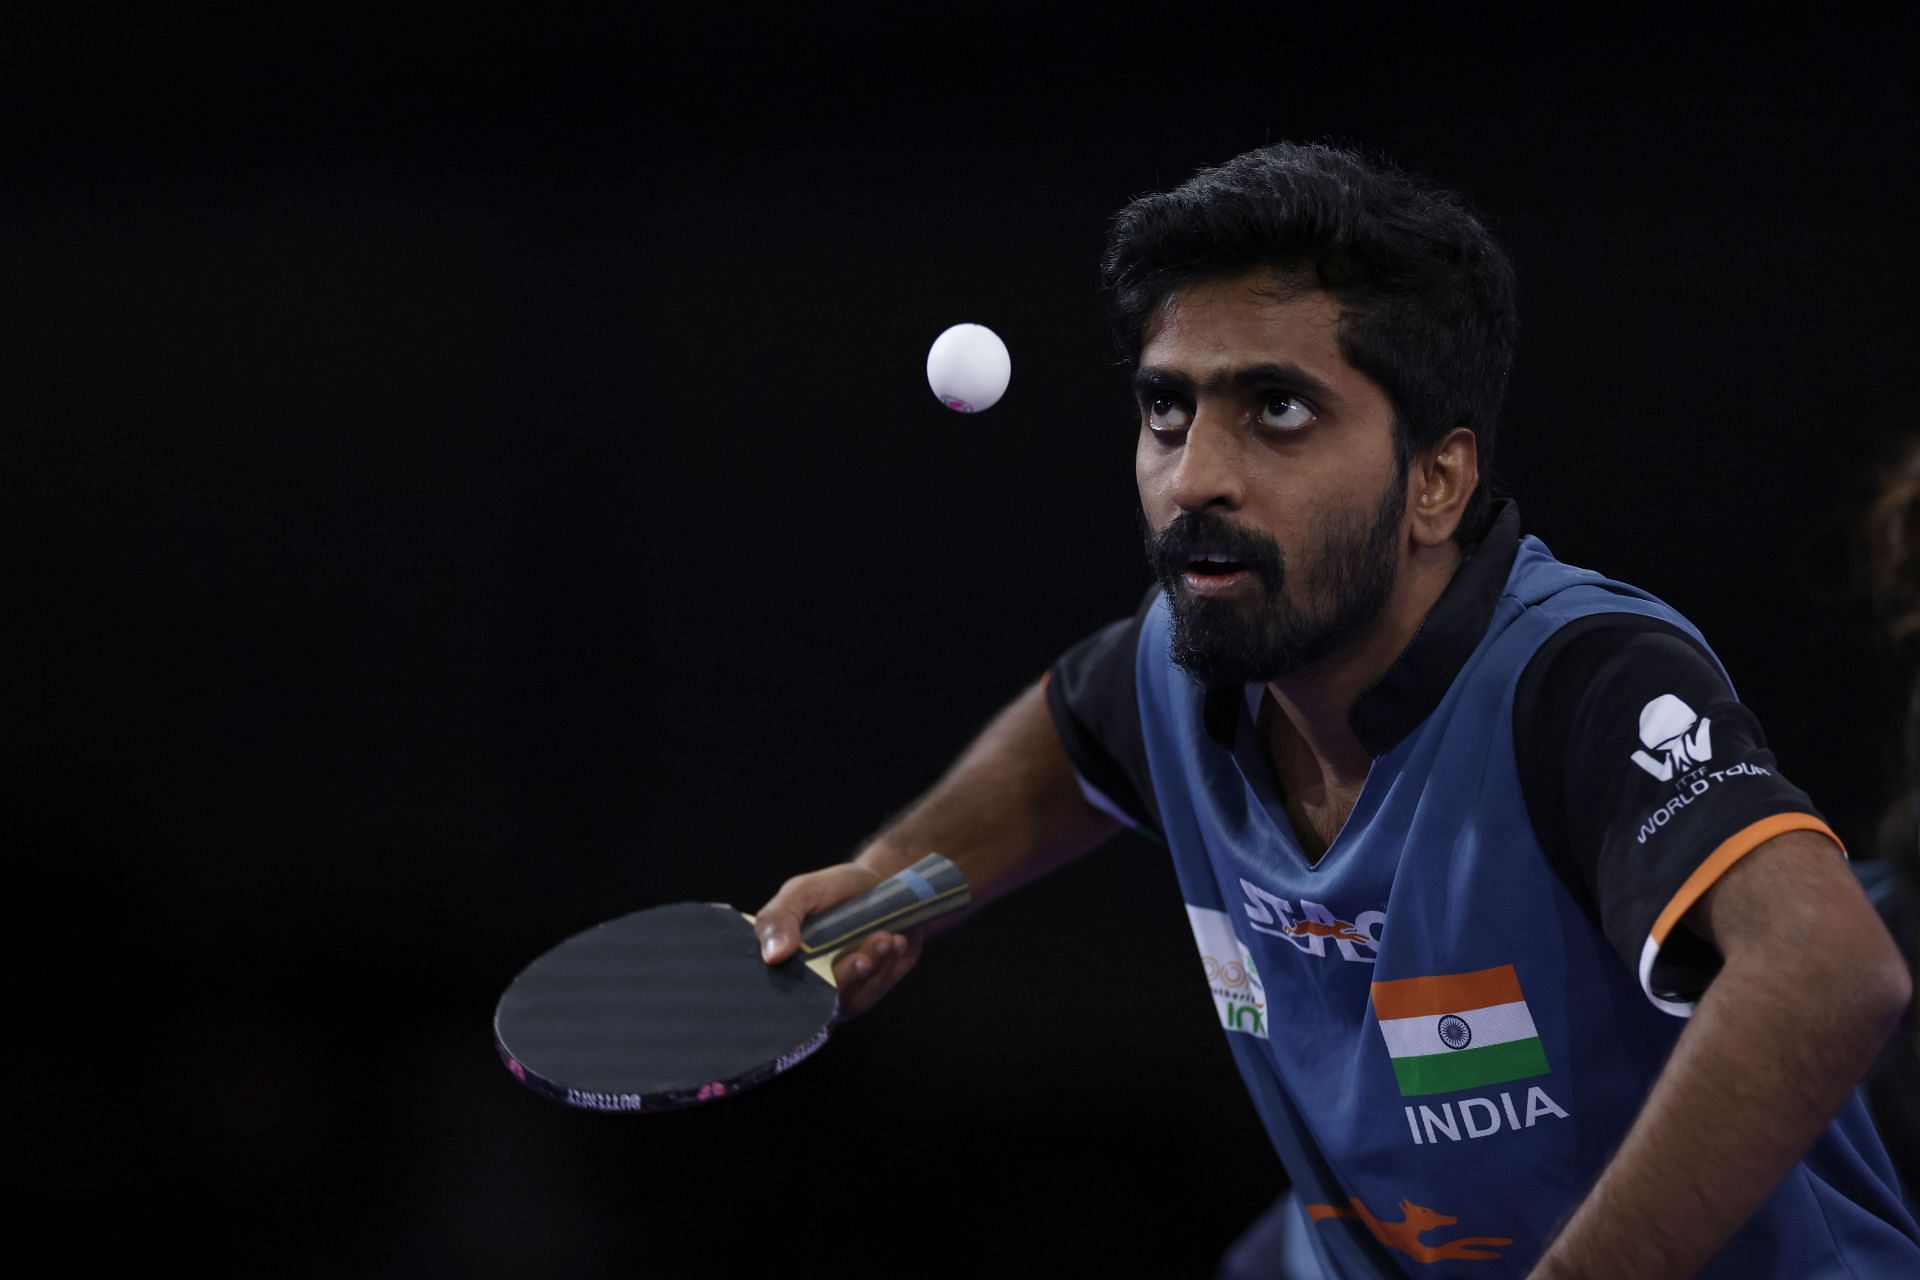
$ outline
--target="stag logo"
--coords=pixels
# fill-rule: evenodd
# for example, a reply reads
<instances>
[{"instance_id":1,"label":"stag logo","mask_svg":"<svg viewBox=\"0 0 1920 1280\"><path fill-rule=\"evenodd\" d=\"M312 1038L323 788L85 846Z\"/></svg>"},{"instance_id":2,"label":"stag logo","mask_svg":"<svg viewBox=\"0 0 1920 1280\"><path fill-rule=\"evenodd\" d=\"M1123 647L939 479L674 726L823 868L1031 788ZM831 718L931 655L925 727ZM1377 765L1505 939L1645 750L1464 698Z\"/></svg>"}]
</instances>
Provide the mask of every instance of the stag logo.
<instances>
[{"instance_id":1,"label":"stag logo","mask_svg":"<svg viewBox=\"0 0 1920 1280\"><path fill-rule=\"evenodd\" d=\"M1349 1202L1351 1209L1328 1204L1310 1204L1306 1206L1310 1220L1317 1223L1331 1219L1358 1219L1383 1246L1406 1254L1416 1262L1427 1264L1445 1260L1494 1260L1502 1257L1499 1249L1512 1244L1512 1237L1468 1236L1431 1244L1421 1242L1421 1235L1458 1224L1459 1218L1403 1199L1398 1203L1403 1218L1399 1221L1384 1221L1370 1211L1361 1199L1354 1197Z\"/></svg>"},{"instance_id":2,"label":"stag logo","mask_svg":"<svg viewBox=\"0 0 1920 1280\"><path fill-rule=\"evenodd\" d=\"M1382 940L1382 932L1386 918L1384 911L1366 911L1345 920L1320 903L1302 899L1296 904L1242 878L1240 882L1246 899L1242 905L1249 928L1258 933L1286 939L1302 952L1320 959L1327 955L1327 943L1330 939L1344 961L1374 965Z\"/></svg>"},{"instance_id":3,"label":"stag logo","mask_svg":"<svg viewBox=\"0 0 1920 1280\"><path fill-rule=\"evenodd\" d=\"M1710 719L1697 716L1689 705L1675 695L1663 694L1646 704L1639 715L1639 732L1644 749L1632 752L1633 762L1658 781L1667 782L1711 759Z\"/></svg>"}]
</instances>

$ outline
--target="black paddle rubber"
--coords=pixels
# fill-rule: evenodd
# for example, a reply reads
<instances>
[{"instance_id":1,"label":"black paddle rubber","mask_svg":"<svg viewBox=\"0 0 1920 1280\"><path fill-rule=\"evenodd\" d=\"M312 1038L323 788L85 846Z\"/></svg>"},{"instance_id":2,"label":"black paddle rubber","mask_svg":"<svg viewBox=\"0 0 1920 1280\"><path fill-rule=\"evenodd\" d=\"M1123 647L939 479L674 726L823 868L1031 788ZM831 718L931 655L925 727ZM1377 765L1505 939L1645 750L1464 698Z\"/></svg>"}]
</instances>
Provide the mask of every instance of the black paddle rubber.
<instances>
[{"instance_id":1,"label":"black paddle rubber","mask_svg":"<svg viewBox=\"0 0 1920 1280\"><path fill-rule=\"evenodd\" d=\"M535 960L509 986L496 1007L495 1045L510 1071L533 1091L568 1105L602 1111L645 1111L689 1106L725 1097L775 1076L808 1057L825 1042L836 1011L835 989L825 974L836 954L878 929L904 929L965 907L970 898L965 877L949 859L932 853L864 893L804 922L797 956L774 968L763 963L752 923L736 909L718 904L684 903L635 912L574 936Z\"/></svg>"},{"instance_id":2,"label":"black paddle rubber","mask_svg":"<svg viewBox=\"0 0 1920 1280\"><path fill-rule=\"evenodd\" d=\"M761 1083L805 1058L824 1042L835 1010L835 988L796 959L772 968L762 961L752 924L737 911L725 905L685 903L636 912L576 935L531 963L501 997L495 1020L496 1044L510 1071L535 1091L568 1105L606 1111L669 1109L704 1102Z\"/></svg>"}]
</instances>

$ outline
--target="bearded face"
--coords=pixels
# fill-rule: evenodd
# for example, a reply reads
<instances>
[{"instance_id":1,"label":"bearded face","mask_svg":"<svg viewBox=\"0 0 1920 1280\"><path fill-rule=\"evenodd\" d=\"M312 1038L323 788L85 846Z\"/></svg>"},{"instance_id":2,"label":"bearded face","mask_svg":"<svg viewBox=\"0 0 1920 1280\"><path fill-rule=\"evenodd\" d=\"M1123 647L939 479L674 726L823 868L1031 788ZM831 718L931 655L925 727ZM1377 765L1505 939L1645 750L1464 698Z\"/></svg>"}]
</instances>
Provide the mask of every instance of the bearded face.
<instances>
[{"instance_id":1,"label":"bearded face","mask_svg":"<svg viewBox=\"0 0 1920 1280\"><path fill-rule=\"evenodd\" d=\"M1210 689L1268 682L1315 665L1366 631L1383 611L1397 576L1399 532L1404 514L1406 469L1401 466L1370 509L1349 508L1313 528L1307 545L1288 557L1270 537L1204 508L1183 513L1158 534L1147 533L1146 556L1169 599L1172 619L1171 658Z\"/></svg>"}]
</instances>

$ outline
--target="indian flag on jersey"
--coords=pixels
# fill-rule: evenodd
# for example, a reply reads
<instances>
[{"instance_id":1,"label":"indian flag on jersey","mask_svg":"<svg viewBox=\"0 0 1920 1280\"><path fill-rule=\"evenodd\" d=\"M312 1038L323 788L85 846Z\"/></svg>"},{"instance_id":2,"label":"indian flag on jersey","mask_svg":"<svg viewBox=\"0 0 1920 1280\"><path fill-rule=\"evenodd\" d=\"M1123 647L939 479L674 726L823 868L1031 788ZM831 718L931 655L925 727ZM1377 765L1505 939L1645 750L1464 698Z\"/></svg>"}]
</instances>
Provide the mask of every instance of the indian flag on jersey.
<instances>
[{"instance_id":1,"label":"indian flag on jersey","mask_svg":"<svg viewBox=\"0 0 1920 1280\"><path fill-rule=\"evenodd\" d=\"M1403 1096L1429 1095L1491 1085L1550 1073L1540 1041L1512 964L1468 973L1373 982L1372 1002Z\"/></svg>"}]
</instances>

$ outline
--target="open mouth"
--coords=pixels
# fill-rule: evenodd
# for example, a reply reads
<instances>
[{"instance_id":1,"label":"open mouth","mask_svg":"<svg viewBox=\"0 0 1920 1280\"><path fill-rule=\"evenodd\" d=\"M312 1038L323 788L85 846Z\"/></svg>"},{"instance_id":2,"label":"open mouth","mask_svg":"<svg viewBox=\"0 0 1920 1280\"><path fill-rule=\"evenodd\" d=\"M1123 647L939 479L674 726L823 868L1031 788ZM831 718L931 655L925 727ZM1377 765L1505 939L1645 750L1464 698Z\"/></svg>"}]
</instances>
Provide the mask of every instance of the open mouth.
<instances>
[{"instance_id":1,"label":"open mouth","mask_svg":"<svg viewBox=\"0 0 1920 1280\"><path fill-rule=\"evenodd\" d=\"M1194 597L1206 597L1235 595L1243 591L1256 577L1248 564L1223 554L1207 553L1189 560L1184 566L1181 579L1185 592Z\"/></svg>"},{"instance_id":2,"label":"open mouth","mask_svg":"<svg viewBox=\"0 0 1920 1280\"><path fill-rule=\"evenodd\" d=\"M1246 564L1221 555L1207 554L1188 562L1184 570L1188 575L1203 578L1224 579L1243 572L1247 569Z\"/></svg>"}]
</instances>

